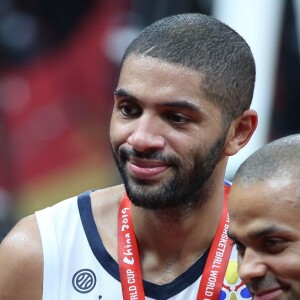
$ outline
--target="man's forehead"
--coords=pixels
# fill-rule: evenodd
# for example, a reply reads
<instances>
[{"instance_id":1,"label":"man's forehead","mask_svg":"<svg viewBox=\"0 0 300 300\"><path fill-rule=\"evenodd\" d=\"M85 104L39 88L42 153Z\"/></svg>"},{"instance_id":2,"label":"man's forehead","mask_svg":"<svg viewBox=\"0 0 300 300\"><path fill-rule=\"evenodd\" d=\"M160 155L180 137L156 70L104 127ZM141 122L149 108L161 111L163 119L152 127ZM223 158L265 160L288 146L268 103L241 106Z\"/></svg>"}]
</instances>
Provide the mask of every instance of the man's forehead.
<instances>
[{"instance_id":1,"label":"man's forehead","mask_svg":"<svg viewBox=\"0 0 300 300\"><path fill-rule=\"evenodd\" d=\"M256 214L262 213L267 215L271 212L276 212L280 213L282 208L294 210L293 209L299 206L299 188L296 180L292 177L282 176L284 177L277 177L269 178L263 181L254 182L250 184L240 183L233 183L230 194L229 201L229 213L233 216L239 214L243 211L251 211Z\"/></svg>"},{"instance_id":2,"label":"man's forehead","mask_svg":"<svg viewBox=\"0 0 300 300\"><path fill-rule=\"evenodd\" d=\"M194 76L196 75L198 76L202 76L204 75L197 70L192 68L188 67L178 63L178 64L165 60L158 58L145 55L138 55L132 54L126 58L122 65L121 72L125 67L126 69L133 66L134 65L138 65L143 66L150 69L155 66L159 66L163 69L174 72L174 70L178 70L178 72L180 72L184 71L185 75L189 73Z\"/></svg>"}]
</instances>

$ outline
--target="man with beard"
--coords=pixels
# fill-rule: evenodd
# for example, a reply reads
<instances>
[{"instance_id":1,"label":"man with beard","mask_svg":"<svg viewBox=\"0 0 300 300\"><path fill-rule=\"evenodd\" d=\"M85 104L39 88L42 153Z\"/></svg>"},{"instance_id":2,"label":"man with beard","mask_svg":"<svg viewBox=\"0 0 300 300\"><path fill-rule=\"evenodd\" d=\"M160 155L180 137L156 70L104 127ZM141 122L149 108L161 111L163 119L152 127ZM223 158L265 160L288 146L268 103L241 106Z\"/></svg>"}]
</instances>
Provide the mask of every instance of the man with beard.
<instances>
[{"instance_id":1,"label":"man with beard","mask_svg":"<svg viewBox=\"0 0 300 300\"><path fill-rule=\"evenodd\" d=\"M255 300L263 299L274 300L291 300L300 299L300 163L300 135L297 134L278 139L262 147L245 160L236 173L230 194L229 204L230 224L228 234L236 243L238 250L238 269L240 277L246 282Z\"/></svg>"},{"instance_id":2,"label":"man with beard","mask_svg":"<svg viewBox=\"0 0 300 300\"><path fill-rule=\"evenodd\" d=\"M165 18L156 22L144 30L129 46L124 55L117 87L114 93L114 106L111 119L110 134L111 148L125 185L87 192L41 211L20 221L4 241L0 250L0 300L10 299L92 299L250 299L250 294L235 274L236 259L235 252L227 238L227 196L230 184L224 182L224 175L228 157L233 155L248 143L257 125L257 113L250 108L255 80L255 63L250 49L244 39L228 26L211 17L199 14L184 14Z\"/></svg>"}]
</instances>

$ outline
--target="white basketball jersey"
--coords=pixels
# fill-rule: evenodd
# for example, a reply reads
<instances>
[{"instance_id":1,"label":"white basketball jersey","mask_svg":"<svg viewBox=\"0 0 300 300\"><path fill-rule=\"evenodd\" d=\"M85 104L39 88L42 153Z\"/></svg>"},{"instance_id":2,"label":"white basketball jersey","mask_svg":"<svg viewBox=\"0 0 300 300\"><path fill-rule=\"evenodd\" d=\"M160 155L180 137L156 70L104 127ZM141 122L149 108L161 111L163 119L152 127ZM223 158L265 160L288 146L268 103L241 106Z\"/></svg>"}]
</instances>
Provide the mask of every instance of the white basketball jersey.
<instances>
[{"instance_id":1,"label":"white basketball jersey","mask_svg":"<svg viewBox=\"0 0 300 300\"><path fill-rule=\"evenodd\" d=\"M36 216L42 241L44 259L43 300L114 300L123 299L120 281L118 265L105 249L96 227L92 213L90 195L90 191L75 197L65 200L53 206L36 212ZM183 274L170 283L159 285L143 281L146 299L162 299L179 300L196 299L200 281L208 253L205 253L201 258ZM239 299L252 299L248 291L236 274L236 252L234 248L225 276L220 300Z\"/></svg>"}]
</instances>

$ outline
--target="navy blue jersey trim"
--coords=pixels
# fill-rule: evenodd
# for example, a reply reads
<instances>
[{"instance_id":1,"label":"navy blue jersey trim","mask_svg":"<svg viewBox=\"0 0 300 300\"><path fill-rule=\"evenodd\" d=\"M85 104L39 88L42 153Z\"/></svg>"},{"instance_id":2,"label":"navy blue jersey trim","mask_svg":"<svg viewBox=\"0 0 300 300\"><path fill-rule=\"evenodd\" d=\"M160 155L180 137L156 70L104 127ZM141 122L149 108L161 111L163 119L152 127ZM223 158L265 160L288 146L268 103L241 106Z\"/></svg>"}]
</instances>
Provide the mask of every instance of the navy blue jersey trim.
<instances>
[{"instance_id":1,"label":"navy blue jersey trim","mask_svg":"<svg viewBox=\"0 0 300 300\"><path fill-rule=\"evenodd\" d=\"M82 224L90 246L95 256L104 269L119 282L120 280L118 265L106 250L104 247L102 240L98 232L93 216L92 212L90 195L91 191L88 191L78 196L78 207ZM145 296L159 300L164 300L172 297L179 293L195 282L202 274L205 265L209 250L207 250L189 269L170 283L162 285L153 284L147 281L143 280Z\"/></svg>"},{"instance_id":2,"label":"navy blue jersey trim","mask_svg":"<svg viewBox=\"0 0 300 300\"><path fill-rule=\"evenodd\" d=\"M224 185L231 187L231 182L230 182L225 179L224 180Z\"/></svg>"},{"instance_id":3,"label":"navy blue jersey trim","mask_svg":"<svg viewBox=\"0 0 300 300\"><path fill-rule=\"evenodd\" d=\"M157 300L165 300L170 298L176 295L191 285L202 275L207 258L209 252L209 248L196 262L195 264L190 267L187 271L182 274L170 283L162 285L158 285L148 282L144 281L145 294L149 297L153 298Z\"/></svg>"},{"instance_id":4,"label":"navy blue jersey trim","mask_svg":"<svg viewBox=\"0 0 300 300\"><path fill-rule=\"evenodd\" d=\"M84 230L88 241L92 251L99 262L106 271L117 280L120 281L118 266L117 264L111 256L106 250L97 229L92 212L90 195L91 191L88 191L78 196L78 206L81 219Z\"/></svg>"}]
</instances>

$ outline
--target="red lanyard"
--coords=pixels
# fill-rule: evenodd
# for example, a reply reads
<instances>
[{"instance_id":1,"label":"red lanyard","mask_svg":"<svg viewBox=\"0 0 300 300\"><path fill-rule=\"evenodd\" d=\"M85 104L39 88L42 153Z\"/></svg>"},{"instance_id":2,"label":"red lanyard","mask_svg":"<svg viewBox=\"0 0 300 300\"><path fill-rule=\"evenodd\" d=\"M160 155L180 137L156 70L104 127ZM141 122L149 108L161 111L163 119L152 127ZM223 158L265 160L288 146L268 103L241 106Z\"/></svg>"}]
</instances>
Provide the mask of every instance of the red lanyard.
<instances>
[{"instance_id":1,"label":"red lanyard","mask_svg":"<svg viewBox=\"0 0 300 300\"><path fill-rule=\"evenodd\" d=\"M124 300L136 299L141 300L145 299L138 248L132 221L131 210L131 203L126 194L122 198L119 209L118 220L118 254L119 268L123 297ZM197 300L218 300L221 290L225 273L233 244L228 241L227 232L229 220L227 209L227 204L230 187L225 185L224 188L224 202L222 216L212 243L211 247L203 273L198 293Z\"/></svg>"},{"instance_id":2,"label":"red lanyard","mask_svg":"<svg viewBox=\"0 0 300 300\"><path fill-rule=\"evenodd\" d=\"M201 280L201 282L198 293L197 300L218 300L221 290L223 283L224 276L226 271L232 248L232 243L229 242L227 234L227 230L229 225L229 220L227 208L228 198L230 186L224 185L224 202L222 214L221 219L219 224L214 238L209 253L205 266Z\"/></svg>"},{"instance_id":3,"label":"red lanyard","mask_svg":"<svg viewBox=\"0 0 300 300\"><path fill-rule=\"evenodd\" d=\"M121 201L119 209L118 218L118 253L119 269L122 288L123 298L125 300L136 299L140 300L144 300L145 298L144 290L142 280L140 261L137 243L133 226L131 211L131 203L127 196L128 195L124 195Z\"/></svg>"}]
</instances>

